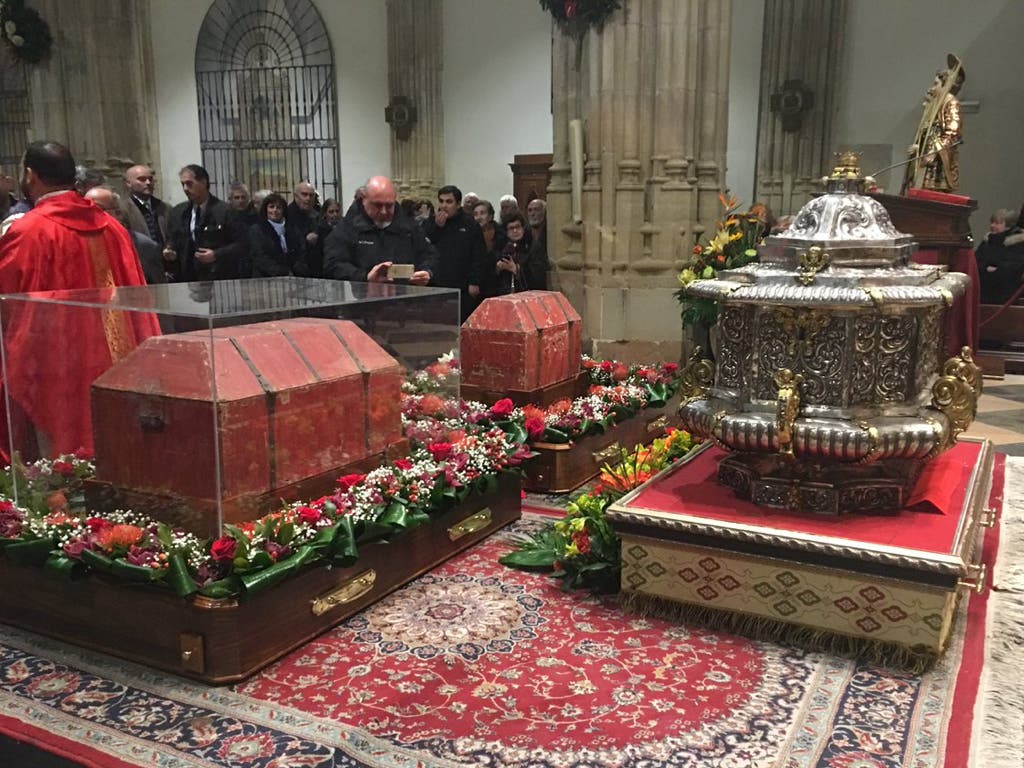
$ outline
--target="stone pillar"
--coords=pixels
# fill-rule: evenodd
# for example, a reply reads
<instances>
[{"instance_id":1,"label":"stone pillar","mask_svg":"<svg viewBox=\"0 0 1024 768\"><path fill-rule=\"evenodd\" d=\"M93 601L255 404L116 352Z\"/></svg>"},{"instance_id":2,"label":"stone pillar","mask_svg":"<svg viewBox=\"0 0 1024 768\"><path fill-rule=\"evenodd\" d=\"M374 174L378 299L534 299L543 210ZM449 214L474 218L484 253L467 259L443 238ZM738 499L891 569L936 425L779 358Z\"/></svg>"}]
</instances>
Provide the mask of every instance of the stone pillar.
<instances>
[{"instance_id":1,"label":"stone pillar","mask_svg":"<svg viewBox=\"0 0 1024 768\"><path fill-rule=\"evenodd\" d=\"M29 65L29 87L31 107L30 139L52 139L68 145L77 162L103 171L117 189L122 171L136 162L158 166L158 141L149 3L132 0L78 0L72 4L61 0L35 0L33 5L49 25L54 41L50 58L38 65Z\"/></svg>"},{"instance_id":2,"label":"stone pillar","mask_svg":"<svg viewBox=\"0 0 1024 768\"><path fill-rule=\"evenodd\" d=\"M724 186L731 0L632 0L610 18L601 32L588 31L577 50L577 41L555 27L552 33L554 123L552 179L548 191L549 243L553 287L562 290L582 315L584 332L593 354L635 361L678 358L681 334L680 308L673 295L677 287L677 275L697 239L720 217L718 194ZM572 220L569 120L583 120L585 156L581 224Z\"/></svg>"},{"instance_id":3,"label":"stone pillar","mask_svg":"<svg viewBox=\"0 0 1024 768\"><path fill-rule=\"evenodd\" d=\"M821 188L819 181L833 167L833 132L838 96L838 75L845 33L848 0L766 0L765 7L755 192L756 200L767 204L778 216L795 213Z\"/></svg>"},{"instance_id":4,"label":"stone pillar","mask_svg":"<svg viewBox=\"0 0 1024 768\"><path fill-rule=\"evenodd\" d=\"M411 100L416 109L417 117L408 138L400 138L393 129L391 135L391 155L392 175L400 196L433 199L444 178L444 142L442 72L443 33L442 28L442 0L387 0L389 98L405 97Z\"/></svg>"}]
</instances>

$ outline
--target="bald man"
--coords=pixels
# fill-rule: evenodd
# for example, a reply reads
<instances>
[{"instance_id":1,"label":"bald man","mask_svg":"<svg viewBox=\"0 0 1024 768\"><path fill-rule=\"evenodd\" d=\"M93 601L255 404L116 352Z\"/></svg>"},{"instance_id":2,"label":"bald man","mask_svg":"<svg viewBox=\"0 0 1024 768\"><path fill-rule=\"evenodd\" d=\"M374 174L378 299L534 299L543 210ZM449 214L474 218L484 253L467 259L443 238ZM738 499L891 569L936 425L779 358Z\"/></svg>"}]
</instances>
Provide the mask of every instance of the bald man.
<instances>
[{"instance_id":1,"label":"bald man","mask_svg":"<svg viewBox=\"0 0 1024 768\"><path fill-rule=\"evenodd\" d=\"M387 273L393 264L414 264L414 272L409 282L415 285L428 285L437 269L438 259L436 252L416 223L397 212L396 194L392 180L383 176L376 176L367 181L361 201L357 200L348 214L328 235L324 244L324 276L348 281L390 282L394 279Z\"/></svg>"},{"instance_id":2,"label":"bald man","mask_svg":"<svg viewBox=\"0 0 1024 768\"><path fill-rule=\"evenodd\" d=\"M120 196L107 186L98 186L89 189L84 196L110 215L127 229L143 270L147 284L167 283L161 246L147 235L130 229L127 215L121 206Z\"/></svg>"},{"instance_id":3,"label":"bald man","mask_svg":"<svg viewBox=\"0 0 1024 768\"><path fill-rule=\"evenodd\" d=\"M153 195L155 187L155 175L151 167L140 164L129 168L124 172L123 179L127 195L120 200L119 206L126 216L128 229L147 235L161 246L165 244L167 233L167 225L170 208L167 204Z\"/></svg>"}]
</instances>

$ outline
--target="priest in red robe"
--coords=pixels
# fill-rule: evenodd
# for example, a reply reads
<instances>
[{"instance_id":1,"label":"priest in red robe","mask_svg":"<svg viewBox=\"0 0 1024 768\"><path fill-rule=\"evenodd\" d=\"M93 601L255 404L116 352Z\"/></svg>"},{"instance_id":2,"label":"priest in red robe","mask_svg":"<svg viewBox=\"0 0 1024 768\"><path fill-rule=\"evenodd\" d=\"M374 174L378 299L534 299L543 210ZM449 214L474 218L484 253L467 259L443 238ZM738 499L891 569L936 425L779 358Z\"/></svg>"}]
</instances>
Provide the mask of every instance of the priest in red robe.
<instances>
[{"instance_id":1,"label":"priest in red robe","mask_svg":"<svg viewBox=\"0 0 1024 768\"><path fill-rule=\"evenodd\" d=\"M12 448L25 460L93 449L89 386L95 378L149 336L160 332L152 314L41 303L7 297L0 304L4 346L3 390L7 401L0 400L0 411L10 406L11 440L0 440L0 456L9 461ZM67 148L57 143L40 141L28 145L23 161L21 188L34 208L12 224L0 240L0 294L35 293L39 298L61 299L66 291L95 289L87 299L91 303L112 301L118 286L145 286L144 273L127 231L116 220L74 191L75 163ZM0 433L7 432L5 418Z\"/></svg>"}]
</instances>

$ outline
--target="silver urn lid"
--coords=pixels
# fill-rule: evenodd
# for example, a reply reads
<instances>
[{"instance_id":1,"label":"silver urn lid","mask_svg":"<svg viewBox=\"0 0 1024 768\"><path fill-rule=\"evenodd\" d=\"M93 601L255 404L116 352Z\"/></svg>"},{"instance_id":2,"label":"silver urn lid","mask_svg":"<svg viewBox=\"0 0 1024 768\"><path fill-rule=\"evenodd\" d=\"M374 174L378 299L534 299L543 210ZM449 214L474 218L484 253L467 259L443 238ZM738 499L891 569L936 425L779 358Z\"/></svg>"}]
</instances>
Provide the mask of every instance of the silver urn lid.
<instances>
[{"instance_id":1,"label":"silver urn lid","mask_svg":"<svg viewBox=\"0 0 1024 768\"><path fill-rule=\"evenodd\" d=\"M974 417L982 380L967 348L944 364L945 320L953 301L965 292L970 278L941 267L910 262L916 247L912 237L896 230L882 204L863 194L865 180L858 171L856 154L843 153L827 182L827 192L805 204L787 229L758 246L759 261L684 287L686 296L716 300L719 320L713 330L714 362L696 356L685 368L686 398L680 408L681 421L696 436L711 439L731 453L719 466L719 480L760 504L825 513L898 510L903 506L925 461L950 447Z\"/></svg>"}]
</instances>

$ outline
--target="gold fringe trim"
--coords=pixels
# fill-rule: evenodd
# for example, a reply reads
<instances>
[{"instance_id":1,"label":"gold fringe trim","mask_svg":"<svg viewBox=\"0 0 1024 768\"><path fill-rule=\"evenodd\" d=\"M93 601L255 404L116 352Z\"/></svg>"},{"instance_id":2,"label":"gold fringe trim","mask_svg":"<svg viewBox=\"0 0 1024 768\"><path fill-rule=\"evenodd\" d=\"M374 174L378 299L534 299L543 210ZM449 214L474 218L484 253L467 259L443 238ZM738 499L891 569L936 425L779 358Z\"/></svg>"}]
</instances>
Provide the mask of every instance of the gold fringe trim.
<instances>
[{"instance_id":1,"label":"gold fringe trim","mask_svg":"<svg viewBox=\"0 0 1024 768\"><path fill-rule=\"evenodd\" d=\"M800 626L775 619L708 607L676 602L661 597L634 592L622 594L621 603L625 611L744 636L757 640L788 645L814 652L819 652L858 660L919 675L933 667L939 656L935 651L921 647L913 648L896 643L852 636Z\"/></svg>"}]
</instances>

